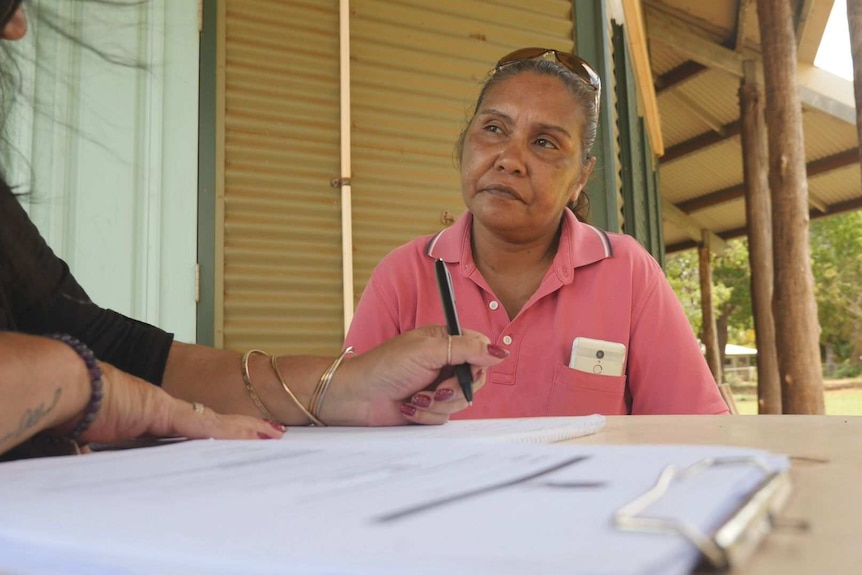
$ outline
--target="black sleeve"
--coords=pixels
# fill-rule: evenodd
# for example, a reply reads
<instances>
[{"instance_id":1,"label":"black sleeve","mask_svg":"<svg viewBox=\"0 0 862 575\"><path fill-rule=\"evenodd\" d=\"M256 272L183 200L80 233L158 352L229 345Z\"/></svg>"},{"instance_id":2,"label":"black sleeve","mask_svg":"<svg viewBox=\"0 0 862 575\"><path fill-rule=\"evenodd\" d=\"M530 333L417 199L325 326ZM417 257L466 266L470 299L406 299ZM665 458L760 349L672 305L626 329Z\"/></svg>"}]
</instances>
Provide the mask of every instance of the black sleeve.
<instances>
[{"instance_id":1,"label":"black sleeve","mask_svg":"<svg viewBox=\"0 0 862 575\"><path fill-rule=\"evenodd\" d=\"M53 253L14 196L6 190L0 190L0 225L3 229L0 245L0 289L12 329L31 334L65 333L74 336L90 347L99 359L157 385L161 383L173 336L153 326L100 307L93 303L72 275L66 263Z\"/></svg>"}]
</instances>

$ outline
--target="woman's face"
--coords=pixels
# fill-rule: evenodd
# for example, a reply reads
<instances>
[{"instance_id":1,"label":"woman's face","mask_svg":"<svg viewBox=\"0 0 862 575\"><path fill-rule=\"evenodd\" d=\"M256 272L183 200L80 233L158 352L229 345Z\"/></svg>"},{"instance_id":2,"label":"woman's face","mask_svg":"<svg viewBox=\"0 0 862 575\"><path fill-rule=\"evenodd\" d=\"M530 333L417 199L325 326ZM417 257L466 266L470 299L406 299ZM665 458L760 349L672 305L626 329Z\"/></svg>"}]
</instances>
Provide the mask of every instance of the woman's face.
<instances>
[{"instance_id":1,"label":"woman's face","mask_svg":"<svg viewBox=\"0 0 862 575\"><path fill-rule=\"evenodd\" d=\"M584 119L576 99L559 79L531 72L526 72L507 79L489 89L480 107L466 131L461 162L462 195L476 222L494 233L516 242L526 242L555 233L567 203L578 198L593 167L594 159L585 164L581 141Z\"/></svg>"},{"instance_id":2,"label":"woman's face","mask_svg":"<svg viewBox=\"0 0 862 575\"><path fill-rule=\"evenodd\" d=\"M19 4L14 13L4 26L0 35L5 40L18 40L24 37L27 31L27 22L23 6L23 4Z\"/></svg>"}]
</instances>

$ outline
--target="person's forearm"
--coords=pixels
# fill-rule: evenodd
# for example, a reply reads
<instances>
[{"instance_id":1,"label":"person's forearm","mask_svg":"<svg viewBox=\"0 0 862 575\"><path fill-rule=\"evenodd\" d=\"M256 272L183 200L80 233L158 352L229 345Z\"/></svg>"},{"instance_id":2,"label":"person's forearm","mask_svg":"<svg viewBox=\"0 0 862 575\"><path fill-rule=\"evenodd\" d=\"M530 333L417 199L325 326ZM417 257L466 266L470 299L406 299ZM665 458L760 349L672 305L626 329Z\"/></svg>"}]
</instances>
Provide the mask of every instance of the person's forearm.
<instances>
[{"instance_id":1,"label":"person's forearm","mask_svg":"<svg viewBox=\"0 0 862 575\"><path fill-rule=\"evenodd\" d=\"M240 353L175 342L170 351L162 386L167 392L176 397L190 401L198 401L221 413L233 413L265 417L251 400L242 377ZM249 371L252 384L262 403L279 422L291 425L304 425L310 422L294 404L279 382L268 357L253 353L249 360ZM289 387L303 405L307 407L315 386L334 358L306 357L279 357L279 369ZM333 395L341 395L337 390Z\"/></svg>"},{"instance_id":2,"label":"person's forearm","mask_svg":"<svg viewBox=\"0 0 862 575\"><path fill-rule=\"evenodd\" d=\"M89 374L85 364L77 354L67 345L47 338L28 336L15 333L0 333L0 454L25 441L39 432L69 421L82 411L86 406L91 394L91 386Z\"/></svg>"}]
</instances>

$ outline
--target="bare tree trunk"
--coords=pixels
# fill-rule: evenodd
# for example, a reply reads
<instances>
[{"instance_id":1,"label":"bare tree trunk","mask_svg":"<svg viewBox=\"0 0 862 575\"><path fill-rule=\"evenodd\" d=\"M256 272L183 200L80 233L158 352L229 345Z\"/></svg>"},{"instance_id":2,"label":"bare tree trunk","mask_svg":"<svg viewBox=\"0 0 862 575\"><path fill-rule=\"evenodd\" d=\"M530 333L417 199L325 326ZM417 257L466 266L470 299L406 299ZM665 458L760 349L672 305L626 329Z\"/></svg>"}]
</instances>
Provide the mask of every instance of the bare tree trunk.
<instances>
[{"instance_id":1,"label":"bare tree trunk","mask_svg":"<svg viewBox=\"0 0 862 575\"><path fill-rule=\"evenodd\" d=\"M854 81L856 108L856 118L858 139L862 143L862 0L847 0L847 13L852 57L854 66ZM862 161L862 146L860 146L860 161Z\"/></svg>"},{"instance_id":2,"label":"bare tree trunk","mask_svg":"<svg viewBox=\"0 0 862 575\"><path fill-rule=\"evenodd\" d=\"M705 347L705 355L708 366L718 384L722 383L722 368L719 351L714 308L712 298L712 270L709 245L705 242L699 249L699 275L701 291L702 325L702 341Z\"/></svg>"},{"instance_id":3,"label":"bare tree trunk","mask_svg":"<svg viewBox=\"0 0 862 575\"><path fill-rule=\"evenodd\" d=\"M741 118L741 132L743 167L746 197L746 212L748 231L752 303L757 351L758 412L762 414L781 414L781 388L775 340L775 329L771 308L773 289L772 219L768 180L768 153L762 92L754 80L753 62L745 62L745 76L739 91Z\"/></svg>"},{"instance_id":4,"label":"bare tree trunk","mask_svg":"<svg viewBox=\"0 0 862 575\"><path fill-rule=\"evenodd\" d=\"M730 314L727 312L721 312L716 319L716 328L717 348L719 352L719 361L722 368L722 377L725 373L723 368L726 364L726 346L728 342L728 332L729 318Z\"/></svg>"},{"instance_id":5,"label":"bare tree trunk","mask_svg":"<svg viewBox=\"0 0 862 575\"><path fill-rule=\"evenodd\" d=\"M796 41L794 31L791 4L788 0L756 0L762 49L766 97L766 116L769 145L769 181L772 203L774 270L773 315L775 324L778 362L782 387L782 407L784 413L824 414L823 382L819 346L820 331L810 261L808 196L803 139L801 105L798 93Z\"/></svg>"}]
</instances>

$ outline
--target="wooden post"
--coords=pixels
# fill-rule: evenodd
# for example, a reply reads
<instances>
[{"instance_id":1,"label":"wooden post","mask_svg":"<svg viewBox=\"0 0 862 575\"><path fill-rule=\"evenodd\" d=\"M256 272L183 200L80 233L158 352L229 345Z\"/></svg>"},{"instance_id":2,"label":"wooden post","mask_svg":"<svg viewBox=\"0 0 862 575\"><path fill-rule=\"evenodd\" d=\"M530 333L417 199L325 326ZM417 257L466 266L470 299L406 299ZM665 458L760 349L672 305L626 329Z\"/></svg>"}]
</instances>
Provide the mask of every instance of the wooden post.
<instances>
[{"instance_id":1,"label":"wooden post","mask_svg":"<svg viewBox=\"0 0 862 575\"><path fill-rule=\"evenodd\" d=\"M791 3L786 0L756 0L761 40L766 96L766 117L769 147L769 186L771 191L774 267L773 315L775 324L778 361L782 390L782 408L784 413L805 414L824 414L822 370L819 347L820 330L810 261L808 196L803 139L801 104L798 93L796 41L794 31Z\"/></svg>"},{"instance_id":2,"label":"wooden post","mask_svg":"<svg viewBox=\"0 0 862 575\"><path fill-rule=\"evenodd\" d=\"M754 62L746 61L744 65L744 76L739 92L741 119L741 135L751 278L752 305L757 349L758 412L762 414L781 414L781 389L776 350L775 329L771 308L773 289L773 265L771 207L768 182L768 153L762 93L756 82L756 71Z\"/></svg>"},{"instance_id":3,"label":"wooden post","mask_svg":"<svg viewBox=\"0 0 862 575\"><path fill-rule=\"evenodd\" d=\"M856 107L856 118L858 139L862 143L862 0L848 0L846 5L854 74L854 84ZM862 162L862 146L860 146L860 162Z\"/></svg>"},{"instance_id":4,"label":"wooden post","mask_svg":"<svg viewBox=\"0 0 862 575\"><path fill-rule=\"evenodd\" d=\"M722 383L722 374L721 355L719 350L715 316L712 295L712 267L710 257L711 252L708 239L704 233L704 241L698 249L699 257L699 275L701 291L702 325L702 342L705 347L705 355L707 363L718 385Z\"/></svg>"}]
</instances>

